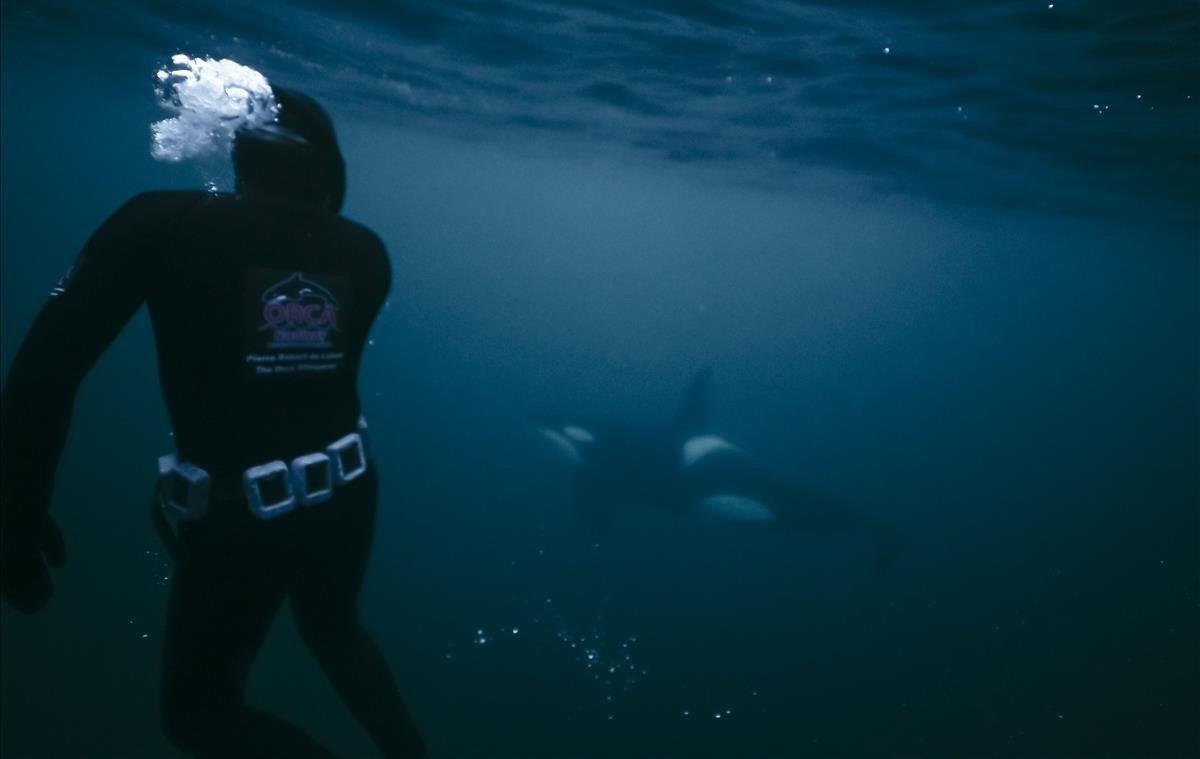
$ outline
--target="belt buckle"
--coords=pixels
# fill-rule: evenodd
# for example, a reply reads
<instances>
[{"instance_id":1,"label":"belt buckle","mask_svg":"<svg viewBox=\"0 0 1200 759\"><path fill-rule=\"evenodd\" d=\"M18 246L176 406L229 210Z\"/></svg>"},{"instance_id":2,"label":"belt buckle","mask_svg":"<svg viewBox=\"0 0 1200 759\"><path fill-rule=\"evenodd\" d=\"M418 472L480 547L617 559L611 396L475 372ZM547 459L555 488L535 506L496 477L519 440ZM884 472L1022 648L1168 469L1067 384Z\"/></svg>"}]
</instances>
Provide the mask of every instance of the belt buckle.
<instances>
[{"instance_id":1,"label":"belt buckle","mask_svg":"<svg viewBox=\"0 0 1200 759\"><path fill-rule=\"evenodd\" d=\"M182 521L190 521L202 518L207 514L211 483L211 478L205 470L186 462L180 462L175 454L167 454L158 459L159 477L159 494L161 506L171 519ZM183 489L181 498L179 488Z\"/></svg>"},{"instance_id":2,"label":"belt buckle","mask_svg":"<svg viewBox=\"0 0 1200 759\"><path fill-rule=\"evenodd\" d=\"M289 468L284 462L279 460L249 468L243 473L243 487L252 513L262 519L270 519L278 517L289 512L296 506L297 500ZM278 477L284 489L284 495L279 499L271 503L264 502L262 492L262 484Z\"/></svg>"},{"instance_id":3,"label":"belt buckle","mask_svg":"<svg viewBox=\"0 0 1200 759\"><path fill-rule=\"evenodd\" d=\"M324 453L314 453L298 457L292 461L290 468L294 491L299 505L306 506L319 504L331 499L334 483L331 458ZM316 487L310 487L314 473L316 477Z\"/></svg>"},{"instance_id":4,"label":"belt buckle","mask_svg":"<svg viewBox=\"0 0 1200 759\"><path fill-rule=\"evenodd\" d=\"M367 460L362 436L356 432L344 436L327 447L326 453L331 461L335 485L343 485L356 479L367 470Z\"/></svg>"}]
</instances>

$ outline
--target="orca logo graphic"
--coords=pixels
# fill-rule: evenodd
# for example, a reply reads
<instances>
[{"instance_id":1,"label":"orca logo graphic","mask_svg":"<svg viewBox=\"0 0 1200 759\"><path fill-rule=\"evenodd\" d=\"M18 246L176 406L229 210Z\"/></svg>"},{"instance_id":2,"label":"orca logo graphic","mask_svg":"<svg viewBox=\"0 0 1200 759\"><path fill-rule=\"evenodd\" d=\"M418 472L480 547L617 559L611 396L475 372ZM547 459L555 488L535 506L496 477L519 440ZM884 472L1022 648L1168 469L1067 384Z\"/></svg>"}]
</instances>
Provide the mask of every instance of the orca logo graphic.
<instances>
[{"instance_id":1,"label":"orca logo graphic","mask_svg":"<svg viewBox=\"0 0 1200 759\"><path fill-rule=\"evenodd\" d=\"M273 332L269 347L329 347L330 332L338 330L338 319L341 308L337 300L328 289L297 272L269 288L262 295L262 314L263 322L258 330Z\"/></svg>"}]
</instances>

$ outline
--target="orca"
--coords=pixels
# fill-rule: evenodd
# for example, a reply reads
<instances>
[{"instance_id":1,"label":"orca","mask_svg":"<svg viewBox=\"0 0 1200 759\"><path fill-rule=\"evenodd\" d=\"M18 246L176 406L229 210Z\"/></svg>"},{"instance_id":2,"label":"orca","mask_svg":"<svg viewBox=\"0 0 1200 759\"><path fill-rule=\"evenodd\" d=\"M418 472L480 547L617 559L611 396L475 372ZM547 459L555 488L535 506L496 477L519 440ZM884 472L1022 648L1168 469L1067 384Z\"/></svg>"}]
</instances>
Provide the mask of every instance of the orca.
<instances>
[{"instance_id":1,"label":"orca","mask_svg":"<svg viewBox=\"0 0 1200 759\"><path fill-rule=\"evenodd\" d=\"M684 517L734 524L780 533L797 532L821 533L862 532L878 539L874 568L887 569L897 556L893 530L882 528L860 510L808 488L766 464L714 430L709 417L710 367L695 374L676 413L665 421L642 427L627 425L587 425L557 417L542 420L538 431L572 469L570 492L573 509L598 537L611 533L619 514L654 508Z\"/></svg>"}]
</instances>

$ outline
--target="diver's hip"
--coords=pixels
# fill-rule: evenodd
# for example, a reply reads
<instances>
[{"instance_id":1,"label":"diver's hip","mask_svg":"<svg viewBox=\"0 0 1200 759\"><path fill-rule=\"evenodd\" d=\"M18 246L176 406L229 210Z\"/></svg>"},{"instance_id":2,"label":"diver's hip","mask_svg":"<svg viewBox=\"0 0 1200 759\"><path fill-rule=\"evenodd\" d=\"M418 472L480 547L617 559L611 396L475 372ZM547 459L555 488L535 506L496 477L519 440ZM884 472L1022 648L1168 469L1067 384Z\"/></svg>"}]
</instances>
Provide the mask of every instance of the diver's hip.
<instances>
[{"instance_id":1,"label":"diver's hip","mask_svg":"<svg viewBox=\"0 0 1200 759\"><path fill-rule=\"evenodd\" d=\"M177 454L163 455L158 462L158 485L159 499L169 520L180 523L204 519L212 503L243 500L252 515L261 520L279 519L300 508L318 506L332 500L335 492L353 484L373 468L369 453L366 422L360 417L355 429L316 450L286 459L262 461L235 473L211 473L196 463L184 460Z\"/></svg>"}]
</instances>

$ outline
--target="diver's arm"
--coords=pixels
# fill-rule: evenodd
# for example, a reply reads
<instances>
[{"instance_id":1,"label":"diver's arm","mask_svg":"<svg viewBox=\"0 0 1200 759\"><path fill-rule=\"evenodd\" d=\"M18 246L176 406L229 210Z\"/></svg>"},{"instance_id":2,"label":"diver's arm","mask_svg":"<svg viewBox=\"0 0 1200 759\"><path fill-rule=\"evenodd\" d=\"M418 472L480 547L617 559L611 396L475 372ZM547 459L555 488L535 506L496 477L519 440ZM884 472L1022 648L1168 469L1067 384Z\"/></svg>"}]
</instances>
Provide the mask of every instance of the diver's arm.
<instances>
[{"instance_id":1,"label":"diver's arm","mask_svg":"<svg viewBox=\"0 0 1200 759\"><path fill-rule=\"evenodd\" d=\"M22 610L35 610L49 597L48 577L40 563L42 552L56 565L65 560L57 530L47 516L55 472L67 435L75 393L85 375L143 302L149 276L147 254L162 226L162 214L172 204L163 202L163 193L139 195L120 208L89 239L72 268L56 286L18 350L0 396L0 559L3 563L2 594ZM27 583L46 584L37 592L31 591Z\"/></svg>"}]
</instances>

